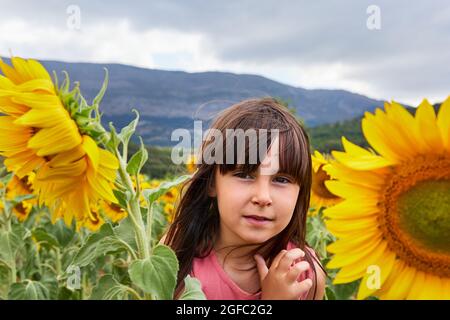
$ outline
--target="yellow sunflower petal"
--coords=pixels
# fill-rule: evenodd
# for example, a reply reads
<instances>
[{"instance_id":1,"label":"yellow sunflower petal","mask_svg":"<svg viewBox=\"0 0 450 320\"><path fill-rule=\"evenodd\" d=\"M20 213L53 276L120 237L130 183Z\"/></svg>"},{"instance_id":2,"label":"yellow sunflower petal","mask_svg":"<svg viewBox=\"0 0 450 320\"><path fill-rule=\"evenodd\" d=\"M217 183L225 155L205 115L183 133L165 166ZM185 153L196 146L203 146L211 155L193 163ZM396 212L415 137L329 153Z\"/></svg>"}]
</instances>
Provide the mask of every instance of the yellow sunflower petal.
<instances>
[{"instance_id":1,"label":"yellow sunflower petal","mask_svg":"<svg viewBox=\"0 0 450 320\"><path fill-rule=\"evenodd\" d=\"M378 224L377 220L377 216L368 216L370 217L357 218L347 221L344 223L341 221L333 219L324 221L328 230L337 237L341 237L352 232L359 231L363 231L373 227L376 227Z\"/></svg>"},{"instance_id":2,"label":"yellow sunflower petal","mask_svg":"<svg viewBox=\"0 0 450 320\"><path fill-rule=\"evenodd\" d=\"M397 137L394 139L390 139L389 144L390 148L394 150L396 155L399 156L397 159L413 159L417 154L414 142L410 140L410 136L405 133L411 130L414 126L414 122L410 123L402 123L397 119L392 117L391 112L393 106L386 102L385 105L385 112L379 109L377 110L373 119L376 124L378 128L382 128L381 132L384 134L383 138L385 139L389 137ZM412 125L411 129L407 126Z\"/></svg>"},{"instance_id":3,"label":"yellow sunflower petal","mask_svg":"<svg viewBox=\"0 0 450 320\"><path fill-rule=\"evenodd\" d=\"M0 67L4 75L13 82L15 83L13 84L19 84L23 81L20 75L14 68L3 62L3 61L0 57Z\"/></svg>"},{"instance_id":4,"label":"yellow sunflower petal","mask_svg":"<svg viewBox=\"0 0 450 320\"><path fill-rule=\"evenodd\" d=\"M443 147L444 147L439 128L436 121L436 117L434 109L425 98L419 106L416 111L416 121L422 135L423 140L429 148L428 152L435 152L439 153L443 151Z\"/></svg>"},{"instance_id":5,"label":"yellow sunflower petal","mask_svg":"<svg viewBox=\"0 0 450 320\"><path fill-rule=\"evenodd\" d=\"M71 193L74 189L74 185L80 182L78 177L71 178L61 179L61 182L54 182L45 186L48 189L43 190L41 186L37 182L37 187L42 193L46 195L47 202L52 203L63 196Z\"/></svg>"},{"instance_id":6,"label":"yellow sunflower petal","mask_svg":"<svg viewBox=\"0 0 450 320\"><path fill-rule=\"evenodd\" d=\"M49 181L47 180L55 181L68 179L72 177L78 177L84 174L87 168L86 160L82 158L79 160L68 165L54 168L47 167L47 170L40 170L37 174L37 179L41 181Z\"/></svg>"},{"instance_id":7,"label":"yellow sunflower petal","mask_svg":"<svg viewBox=\"0 0 450 320\"><path fill-rule=\"evenodd\" d=\"M91 214L91 210L89 200L89 195L84 186L82 186L78 188L71 194L70 198L70 202L66 203L68 208L73 210L78 221L82 221Z\"/></svg>"},{"instance_id":8,"label":"yellow sunflower petal","mask_svg":"<svg viewBox=\"0 0 450 320\"><path fill-rule=\"evenodd\" d=\"M443 143L446 149L450 151L450 95L442 104L439 111L437 119L437 123L440 131Z\"/></svg>"},{"instance_id":9,"label":"yellow sunflower petal","mask_svg":"<svg viewBox=\"0 0 450 320\"><path fill-rule=\"evenodd\" d=\"M84 134L83 139L83 148L88 156L91 163L93 167L94 171L97 171L98 169L100 157L99 149L97 145L94 140L90 137Z\"/></svg>"},{"instance_id":10,"label":"yellow sunflower petal","mask_svg":"<svg viewBox=\"0 0 450 320\"><path fill-rule=\"evenodd\" d=\"M375 286L374 287L372 283L370 286L368 281L370 277L374 277L375 275L367 273L361 281L359 289L357 295L357 299L364 299L368 297L381 288L381 287L388 277L392 270L395 264L396 255L392 252L388 251L380 257L378 261L372 265L379 268L380 272L380 277L379 281L380 287Z\"/></svg>"},{"instance_id":11,"label":"yellow sunflower petal","mask_svg":"<svg viewBox=\"0 0 450 320\"><path fill-rule=\"evenodd\" d=\"M55 109L61 111L61 112L65 110L60 101L59 97L53 94L39 94L27 92L23 93L16 93L12 99L13 102L23 105L25 105L34 110L34 109L50 111L54 112Z\"/></svg>"},{"instance_id":12,"label":"yellow sunflower petal","mask_svg":"<svg viewBox=\"0 0 450 320\"><path fill-rule=\"evenodd\" d=\"M65 152L61 152L55 155L48 163L48 165L54 168L59 167L65 166L70 164L81 159L86 153L84 149L83 149L81 145L80 145L75 148Z\"/></svg>"},{"instance_id":13,"label":"yellow sunflower petal","mask_svg":"<svg viewBox=\"0 0 450 320\"><path fill-rule=\"evenodd\" d=\"M14 68L18 74L19 74L22 81L28 81L33 79L33 73L29 66L28 65L27 61L19 57L11 57L11 62Z\"/></svg>"},{"instance_id":14,"label":"yellow sunflower petal","mask_svg":"<svg viewBox=\"0 0 450 320\"><path fill-rule=\"evenodd\" d=\"M29 148L37 150L37 155L42 156L51 155L70 150L76 147L80 144L81 140L80 136L78 132L75 128L75 124L68 122L64 122L49 128L45 128L40 130L29 140L28 145ZM72 130L69 128L72 127Z\"/></svg>"},{"instance_id":15,"label":"yellow sunflower petal","mask_svg":"<svg viewBox=\"0 0 450 320\"><path fill-rule=\"evenodd\" d=\"M97 195L98 197L106 200L110 202L117 202L117 200L114 195L112 191L111 186L105 180L101 179L97 180L90 175L88 175L88 178L89 184L92 189Z\"/></svg>"},{"instance_id":16,"label":"yellow sunflower petal","mask_svg":"<svg viewBox=\"0 0 450 320\"><path fill-rule=\"evenodd\" d=\"M346 238L339 239L327 246L327 251L334 254L339 253L343 253L350 252L350 250L357 249L366 244L377 239L379 237L381 237L381 231L374 229L369 232L362 233L358 235Z\"/></svg>"},{"instance_id":17,"label":"yellow sunflower petal","mask_svg":"<svg viewBox=\"0 0 450 320\"><path fill-rule=\"evenodd\" d=\"M26 126L38 128L51 128L61 124L62 120L64 122L70 120L66 116L66 111L59 109L52 110L51 112L47 111L47 112L40 110L34 109L29 111L15 121L15 124L23 126Z\"/></svg>"},{"instance_id":18,"label":"yellow sunflower petal","mask_svg":"<svg viewBox=\"0 0 450 320\"><path fill-rule=\"evenodd\" d=\"M324 216L328 218L337 219L351 219L365 217L374 215L379 214L379 209L377 206L377 200L375 199L371 201L355 201L353 199L349 200L346 200L324 210Z\"/></svg>"},{"instance_id":19,"label":"yellow sunflower petal","mask_svg":"<svg viewBox=\"0 0 450 320\"><path fill-rule=\"evenodd\" d=\"M444 291L442 297L442 298L446 300L450 300L450 279L448 278L446 279L442 279L443 283Z\"/></svg>"},{"instance_id":20,"label":"yellow sunflower petal","mask_svg":"<svg viewBox=\"0 0 450 320\"><path fill-rule=\"evenodd\" d=\"M379 246L382 240L380 236L365 242L359 247L351 251L350 255L337 254L332 257L330 261L327 265L327 268L334 269L358 262L365 257L371 254L375 248Z\"/></svg>"},{"instance_id":21,"label":"yellow sunflower petal","mask_svg":"<svg viewBox=\"0 0 450 320\"><path fill-rule=\"evenodd\" d=\"M28 159L18 165L14 162L15 158L8 158L4 160L4 163L6 167L7 167L9 171L14 171L16 175L20 177L21 178L29 174L35 169L40 167L41 166L45 163L44 159L39 157L35 157L31 154Z\"/></svg>"},{"instance_id":22,"label":"yellow sunflower petal","mask_svg":"<svg viewBox=\"0 0 450 320\"><path fill-rule=\"evenodd\" d=\"M346 283L354 281L360 278L366 274L368 267L372 265L386 252L387 244L384 240L379 245L375 247L371 254L367 255L358 261L352 264L343 267L338 273L333 281L334 284Z\"/></svg>"},{"instance_id":23,"label":"yellow sunflower petal","mask_svg":"<svg viewBox=\"0 0 450 320\"><path fill-rule=\"evenodd\" d=\"M352 184L373 189L378 189L385 183L385 179L384 175L379 172L371 171L356 171L349 168L341 164L336 163L324 165L323 169L329 174L331 178L336 179L340 181L344 181Z\"/></svg>"},{"instance_id":24,"label":"yellow sunflower petal","mask_svg":"<svg viewBox=\"0 0 450 320\"><path fill-rule=\"evenodd\" d=\"M373 148L381 155L392 163L396 163L400 162L403 158L401 152L398 151L398 147L388 135L388 131L385 131L385 124L381 123L380 120L384 114L381 109L377 109L375 115L367 112L362 122L362 130L364 135L366 139Z\"/></svg>"},{"instance_id":25,"label":"yellow sunflower petal","mask_svg":"<svg viewBox=\"0 0 450 320\"><path fill-rule=\"evenodd\" d=\"M403 137L404 141L403 143L409 146L409 149L414 153L419 154L426 151L426 146L421 137L421 134L419 130L413 115L409 112L402 106L394 101L393 100L391 105L387 106L386 113L392 124L397 127L399 131L399 135Z\"/></svg>"},{"instance_id":26,"label":"yellow sunflower petal","mask_svg":"<svg viewBox=\"0 0 450 320\"><path fill-rule=\"evenodd\" d=\"M101 166L102 166L109 169L117 170L119 167L119 163L117 158L110 152L106 150L100 149L100 160Z\"/></svg>"},{"instance_id":27,"label":"yellow sunflower petal","mask_svg":"<svg viewBox=\"0 0 450 320\"><path fill-rule=\"evenodd\" d=\"M45 68L38 62L35 60L29 59L31 60L28 60L29 69L32 74L34 78L40 79L44 79L50 81L51 81L51 78L49 74Z\"/></svg>"},{"instance_id":28,"label":"yellow sunflower petal","mask_svg":"<svg viewBox=\"0 0 450 320\"><path fill-rule=\"evenodd\" d=\"M378 194L378 190L369 189L365 188L361 188L355 185L340 181L329 180L324 182L326 186L330 192L344 199L355 198L361 199L374 200L378 199L379 195Z\"/></svg>"},{"instance_id":29,"label":"yellow sunflower petal","mask_svg":"<svg viewBox=\"0 0 450 320\"><path fill-rule=\"evenodd\" d=\"M438 277L428 273L426 273L425 276L425 282L424 289L421 294L420 298L424 300L438 300L442 298L442 294L444 289L441 283L441 279Z\"/></svg>"},{"instance_id":30,"label":"yellow sunflower petal","mask_svg":"<svg viewBox=\"0 0 450 320\"><path fill-rule=\"evenodd\" d=\"M352 282L357 280L364 276L367 270L363 267L356 269L353 265L349 265L341 268L340 269L333 280L333 284L344 284Z\"/></svg>"},{"instance_id":31,"label":"yellow sunflower petal","mask_svg":"<svg viewBox=\"0 0 450 320\"><path fill-rule=\"evenodd\" d=\"M388 295L393 292L392 288L394 287L396 280L400 277L402 273L405 268L405 263L400 259L396 259L395 265L389 275L386 279L384 283L377 292L377 296L381 298L379 299L385 300Z\"/></svg>"},{"instance_id":32,"label":"yellow sunflower petal","mask_svg":"<svg viewBox=\"0 0 450 320\"><path fill-rule=\"evenodd\" d=\"M16 90L23 92L30 92L37 91L41 93L51 94L55 94L54 86L51 80L43 79L34 79L29 81L28 81L16 86Z\"/></svg>"},{"instance_id":33,"label":"yellow sunflower petal","mask_svg":"<svg viewBox=\"0 0 450 320\"><path fill-rule=\"evenodd\" d=\"M425 273L421 271L417 271L414 278L412 282L412 285L407 296L407 299L411 300L415 300L420 299L422 293L424 289L425 283Z\"/></svg>"},{"instance_id":34,"label":"yellow sunflower petal","mask_svg":"<svg viewBox=\"0 0 450 320\"><path fill-rule=\"evenodd\" d=\"M364 155L359 156L352 154L344 152L336 151L332 151L332 156L341 163L346 166L355 170L372 170L376 169L383 168L390 166L394 163L380 156L375 155L368 152Z\"/></svg>"}]
</instances>

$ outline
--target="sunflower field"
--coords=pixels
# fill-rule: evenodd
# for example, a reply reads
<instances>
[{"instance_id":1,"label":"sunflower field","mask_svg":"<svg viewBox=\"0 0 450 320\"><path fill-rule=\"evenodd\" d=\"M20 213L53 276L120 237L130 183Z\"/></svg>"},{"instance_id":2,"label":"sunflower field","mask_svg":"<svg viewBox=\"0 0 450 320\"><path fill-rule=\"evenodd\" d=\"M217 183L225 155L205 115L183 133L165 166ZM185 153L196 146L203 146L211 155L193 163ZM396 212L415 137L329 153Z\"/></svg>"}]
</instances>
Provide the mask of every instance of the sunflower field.
<instances>
[{"instance_id":1,"label":"sunflower field","mask_svg":"<svg viewBox=\"0 0 450 320\"><path fill-rule=\"evenodd\" d=\"M142 140L138 151L132 154L127 151L139 120L138 112L132 122L119 130L112 124L107 128L102 127L100 105L108 83L107 69L102 89L91 103L85 100L77 83L72 83L67 72L62 79L53 76L37 61L13 57L10 65L0 60L0 155L2 159L0 174L0 299L128 299L139 300L172 299L178 271L178 263L175 252L158 242L171 222L183 185L195 170L193 157L184 174L168 181L151 179L140 172L149 157ZM307 241L318 253L328 273L325 299L450 299L450 97L437 110L424 99L413 114L396 102L388 103L374 112L365 114L361 126L369 148L363 148L342 137L343 151L334 151L329 154L313 153L313 179L310 208L307 224ZM187 276L181 299L205 299L199 281Z\"/></svg>"}]
</instances>

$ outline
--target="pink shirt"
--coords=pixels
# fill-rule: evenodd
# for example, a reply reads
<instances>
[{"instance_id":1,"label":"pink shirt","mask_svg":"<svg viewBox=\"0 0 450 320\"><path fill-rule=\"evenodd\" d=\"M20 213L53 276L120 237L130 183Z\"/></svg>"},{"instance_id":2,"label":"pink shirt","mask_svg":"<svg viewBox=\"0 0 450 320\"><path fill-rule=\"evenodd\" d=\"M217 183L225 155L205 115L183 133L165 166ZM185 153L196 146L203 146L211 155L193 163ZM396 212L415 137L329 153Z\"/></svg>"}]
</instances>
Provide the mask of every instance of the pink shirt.
<instances>
[{"instance_id":1,"label":"pink shirt","mask_svg":"<svg viewBox=\"0 0 450 320\"><path fill-rule=\"evenodd\" d=\"M211 252L206 258L194 258L192 271L190 275L198 279L202 285L202 289L208 300L258 300L262 297L260 291L254 294L244 291L229 277L220 264L214 250L211 250ZM309 278L314 281L314 276L312 268L301 274L297 280L299 282ZM295 248L294 243L288 243L288 250ZM301 299L305 299L309 293L307 292L299 298Z\"/></svg>"}]
</instances>

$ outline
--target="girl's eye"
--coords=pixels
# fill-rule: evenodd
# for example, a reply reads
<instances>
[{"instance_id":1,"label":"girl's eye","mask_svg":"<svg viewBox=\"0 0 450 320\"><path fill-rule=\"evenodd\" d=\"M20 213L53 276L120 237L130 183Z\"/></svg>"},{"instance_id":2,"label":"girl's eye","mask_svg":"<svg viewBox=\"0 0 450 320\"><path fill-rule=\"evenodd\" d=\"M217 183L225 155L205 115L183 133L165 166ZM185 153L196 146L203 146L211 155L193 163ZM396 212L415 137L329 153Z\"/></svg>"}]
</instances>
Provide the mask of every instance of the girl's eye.
<instances>
[{"instance_id":1,"label":"girl's eye","mask_svg":"<svg viewBox=\"0 0 450 320\"><path fill-rule=\"evenodd\" d=\"M274 179L278 181L276 182L279 182L283 184L289 183L291 182L288 178L282 177L277 177Z\"/></svg>"},{"instance_id":2,"label":"girl's eye","mask_svg":"<svg viewBox=\"0 0 450 320\"><path fill-rule=\"evenodd\" d=\"M235 173L234 176L245 179L250 178L252 178L252 176L250 176L250 175L243 172L237 172L239 173Z\"/></svg>"},{"instance_id":3,"label":"girl's eye","mask_svg":"<svg viewBox=\"0 0 450 320\"><path fill-rule=\"evenodd\" d=\"M244 179L250 179L254 178L250 175L243 172L237 172L239 173L235 173L234 176ZM291 183L290 179L289 179L285 177L277 177L275 178L276 182L283 184Z\"/></svg>"}]
</instances>

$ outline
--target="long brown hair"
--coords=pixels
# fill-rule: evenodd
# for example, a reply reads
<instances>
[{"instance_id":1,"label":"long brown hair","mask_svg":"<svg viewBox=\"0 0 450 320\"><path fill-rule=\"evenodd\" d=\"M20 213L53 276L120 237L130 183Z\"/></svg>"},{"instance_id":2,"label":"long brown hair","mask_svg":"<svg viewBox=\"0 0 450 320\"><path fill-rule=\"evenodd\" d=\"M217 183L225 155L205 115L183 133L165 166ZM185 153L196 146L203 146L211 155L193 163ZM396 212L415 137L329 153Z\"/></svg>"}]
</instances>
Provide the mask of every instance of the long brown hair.
<instances>
[{"instance_id":1,"label":"long brown hair","mask_svg":"<svg viewBox=\"0 0 450 320\"><path fill-rule=\"evenodd\" d=\"M270 265L277 254L287 246L290 240L304 251L306 260L310 263L315 275L314 286L314 297L317 289L317 273L314 264L315 256L306 248L305 231L307 213L310 201L310 191L312 180L312 170L309 140L305 131L288 109L272 98L245 100L222 111L213 122L210 128L220 130L223 137L223 144L227 145L226 129L253 129L257 131L261 129L268 130L266 145L270 145L271 136L270 129L279 129L279 171L291 175L300 187L299 194L291 220L284 230L256 248L254 253L259 252ZM216 237L219 230L219 215L216 198L208 196L208 192L214 185L215 170L218 165L220 173L225 174L239 166L244 173L254 173L262 162L258 151L257 164L249 164L249 146L245 145L245 164L238 165L236 148L234 152L235 161L231 164L227 163L225 148L222 155L224 160L220 163L208 164L203 161L197 165L197 170L191 179L183 185L179 204L176 209L173 222L169 228L165 242L174 250L178 258L180 267L175 295L177 298L184 288L184 279L191 271L194 258L207 256L213 248ZM211 141L205 139L200 150L204 150Z\"/></svg>"}]
</instances>

